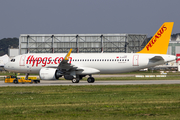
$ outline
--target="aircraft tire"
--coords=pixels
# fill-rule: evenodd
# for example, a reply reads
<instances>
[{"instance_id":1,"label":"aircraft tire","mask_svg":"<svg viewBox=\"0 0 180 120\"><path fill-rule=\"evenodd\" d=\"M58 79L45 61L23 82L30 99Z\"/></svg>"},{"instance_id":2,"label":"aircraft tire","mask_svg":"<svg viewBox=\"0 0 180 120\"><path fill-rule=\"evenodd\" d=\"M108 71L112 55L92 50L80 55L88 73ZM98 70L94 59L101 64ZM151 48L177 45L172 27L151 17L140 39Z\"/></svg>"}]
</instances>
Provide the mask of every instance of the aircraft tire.
<instances>
[{"instance_id":1,"label":"aircraft tire","mask_svg":"<svg viewBox=\"0 0 180 120\"><path fill-rule=\"evenodd\" d=\"M79 83L79 80L74 78L72 81L72 83Z\"/></svg>"},{"instance_id":2,"label":"aircraft tire","mask_svg":"<svg viewBox=\"0 0 180 120\"><path fill-rule=\"evenodd\" d=\"M95 79L93 77L89 77L87 80L88 83L94 83Z\"/></svg>"}]
</instances>

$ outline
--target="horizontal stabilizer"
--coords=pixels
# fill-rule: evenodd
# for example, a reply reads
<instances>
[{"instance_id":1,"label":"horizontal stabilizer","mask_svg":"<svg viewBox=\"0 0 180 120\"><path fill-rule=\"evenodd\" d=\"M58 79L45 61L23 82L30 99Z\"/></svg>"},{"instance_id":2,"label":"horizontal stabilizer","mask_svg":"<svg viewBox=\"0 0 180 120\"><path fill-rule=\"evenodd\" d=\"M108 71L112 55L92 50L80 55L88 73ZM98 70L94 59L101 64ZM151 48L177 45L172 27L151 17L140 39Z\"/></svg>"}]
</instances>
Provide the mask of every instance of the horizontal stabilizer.
<instances>
[{"instance_id":1,"label":"horizontal stabilizer","mask_svg":"<svg viewBox=\"0 0 180 120\"><path fill-rule=\"evenodd\" d=\"M149 60L150 62L154 62L163 61L161 60L165 61L164 60L162 56L155 56L150 59Z\"/></svg>"}]
</instances>

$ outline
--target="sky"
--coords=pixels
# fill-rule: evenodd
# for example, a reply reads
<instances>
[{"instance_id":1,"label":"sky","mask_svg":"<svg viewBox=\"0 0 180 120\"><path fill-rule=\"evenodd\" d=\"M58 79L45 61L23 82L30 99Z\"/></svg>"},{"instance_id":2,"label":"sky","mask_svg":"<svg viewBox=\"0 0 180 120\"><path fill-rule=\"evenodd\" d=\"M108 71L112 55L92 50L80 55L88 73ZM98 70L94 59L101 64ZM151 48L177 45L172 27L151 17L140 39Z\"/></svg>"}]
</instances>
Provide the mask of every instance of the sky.
<instances>
[{"instance_id":1,"label":"sky","mask_svg":"<svg viewBox=\"0 0 180 120\"><path fill-rule=\"evenodd\" d=\"M147 34L149 37L154 35L164 22L174 22L172 34L180 33L180 0L0 0L0 39L18 37L22 34L120 34L122 33Z\"/></svg>"}]
</instances>

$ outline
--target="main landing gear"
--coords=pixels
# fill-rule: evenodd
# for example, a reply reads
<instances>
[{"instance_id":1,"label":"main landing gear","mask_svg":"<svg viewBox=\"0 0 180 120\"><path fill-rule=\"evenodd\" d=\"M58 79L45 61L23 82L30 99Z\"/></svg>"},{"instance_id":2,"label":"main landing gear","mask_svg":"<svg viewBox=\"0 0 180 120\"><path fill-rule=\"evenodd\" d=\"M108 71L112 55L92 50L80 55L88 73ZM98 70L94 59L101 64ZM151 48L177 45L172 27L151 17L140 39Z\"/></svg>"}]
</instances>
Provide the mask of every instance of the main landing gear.
<instances>
[{"instance_id":1,"label":"main landing gear","mask_svg":"<svg viewBox=\"0 0 180 120\"><path fill-rule=\"evenodd\" d=\"M82 79L82 76L75 78L72 79L72 83L79 83L80 79ZM88 75L91 77L88 77L87 82L90 83L94 83L95 81L95 79L91 76L93 75ZM83 77L84 77L84 76L83 75Z\"/></svg>"},{"instance_id":2,"label":"main landing gear","mask_svg":"<svg viewBox=\"0 0 180 120\"><path fill-rule=\"evenodd\" d=\"M89 77L87 80L88 83L94 83L95 79L93 77Z\"/></svg>"}]
</instances>

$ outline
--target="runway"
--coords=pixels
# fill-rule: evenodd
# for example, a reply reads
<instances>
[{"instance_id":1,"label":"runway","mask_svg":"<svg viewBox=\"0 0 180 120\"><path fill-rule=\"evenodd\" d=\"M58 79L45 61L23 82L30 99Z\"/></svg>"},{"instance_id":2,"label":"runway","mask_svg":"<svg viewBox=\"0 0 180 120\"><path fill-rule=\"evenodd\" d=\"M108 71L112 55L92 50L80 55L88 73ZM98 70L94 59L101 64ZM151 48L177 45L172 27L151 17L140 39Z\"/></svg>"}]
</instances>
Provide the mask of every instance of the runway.
<instances>
[{"instance_id":1,"label":"runway","mask_svg":"<svg viewBox=\"0 0 180 120\"><path fill-rule=\"evenodd\" d=\"M93 83L87 83L87 81L81 81L78 83L73 83L70 81L63 80L51 81L41 80L41 83L35 84L34 83L32 84L27 83L23 84L19 83L20 84L8 83L4 83L4 81L0 81L0 87L15 86L72 86L89 85L140 85L157 84L180 84L180 80L134 80L118 81L96 81Z\"/></svg>"}]
</instances>

